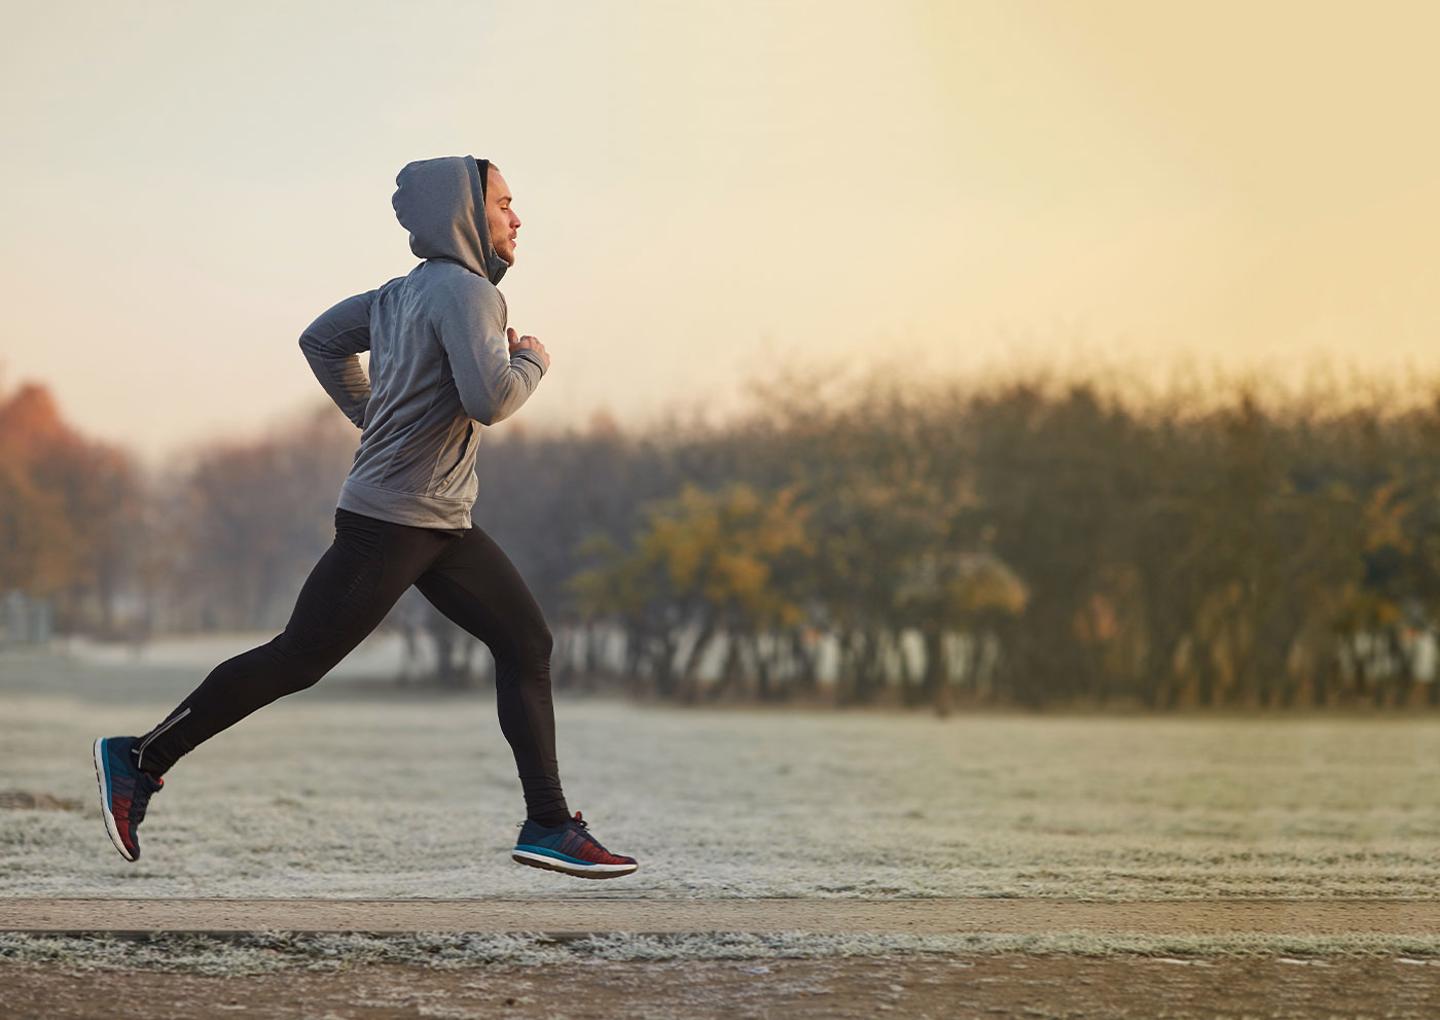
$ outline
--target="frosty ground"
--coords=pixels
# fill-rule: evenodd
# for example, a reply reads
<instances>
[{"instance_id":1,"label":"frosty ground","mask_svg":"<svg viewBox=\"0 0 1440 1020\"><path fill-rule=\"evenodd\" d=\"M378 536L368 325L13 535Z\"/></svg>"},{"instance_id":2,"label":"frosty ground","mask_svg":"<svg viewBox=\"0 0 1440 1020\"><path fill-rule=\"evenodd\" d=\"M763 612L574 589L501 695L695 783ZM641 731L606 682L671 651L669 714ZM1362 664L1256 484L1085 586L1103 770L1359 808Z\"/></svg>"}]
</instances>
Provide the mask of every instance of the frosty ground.
<instances>
[{"instance_id":1,"label":"frosty ground","mask_svg":"<svg viewBox=\"0 0 1440 1020\"><path fill-rule=\"evenodd\" d=\"M1109 900L1214 897L1432 897L1440 877L1439 720L1428 718L1088 718L684 709L562 698L556 702L559 759L568 798L609 846L641 860L637 874L585 890L594 896L918 896L1055 897ZM143 858L132 865L115 854L98 822L89 747L95 735L143 732L204 677L204 668L0 658L0 793L47 795L64 810L10 809L0 830L0 895L458 897L575 895L575 880L514 865L506 856L524 812L514 764L496 721L493 692L366 694L353 677L336 676L260 711L198 748L171 771L142 828Z\"/></svg>"},{"instance_id":2,"label":"frosty ground","mask_svg":"<svg viewBox=\"0 0 1440 1020\"><path fill-rule=\"evenodd\" d=\"M1171 957L985 956L966 958L906 955L816 959L690 960L639 963L595 960L555 962L542 967L507 964L433 970L384 964L342 970L224 977L147 971L64 974L43 967L0 963L0 984L15 1020L58 1020L96 1017L95 1003L104 1002L104 1016L121 1020L158 1017L208 1019L216 1017L311 1018L596 1018L631 1017L640 1020L760 1018L871 1018L883 1015L954 1020L1121 1018L1183 1020L1252 1020L1256 1018L1385 1017L1394 1020L1430 1020L1440 984L1425 961L1360 957L1183 959Z\"/></svg>"},{"instance_id":3,"label":"frosty ground","mask_svg":"<svg viewBox=\"0 0 1440 1020\"><path fill-rule=\"evenodd\" d=\"M1059 717L688 709L560 697L556 703L561 771L569 798L607 844L642 861L634 877L591 885L513 865L506 856L523 813L513 761L495 720L493 691L443 695L378 689L355 667L261 711L182 760L150 807L139 863L121 861L99 824L88 748L95 735L137 733L151 726L206 674L196 662L23 655L0 659L0 897L279 897L621 899L978 897L1126 902L1202 899L1289 900L1435 900L1440 830L1440 721L1422 717ZM1057 932L1033 942L905 943L880 934L827 943L799 930L782 939L688 936L681 959L718 968L739 957L820 983L870 980L836 961L904 957L897 971L955 962L935 987L981 988L961 957L984 969L1023 951L1061 971L1094 953L1111 954L1096 966L1139 966L1133 954L1180 954L1172 970L1271 966L1318 975L1289 984L1302 999L1340 973L1363 987L1367 973L1398 995L1434 985L1440 933L1259 942L1248 936L1110 943L1097 934ZM13 935L0 940L0 984L23 986L113 955L113 944ZM588 975L671 965L634 939L609 956L570 945L547 965ZM526 962L544 943L489 942L479 955L523 983ZM222 973L244 974L257 949L222 940L203 950ZM428 965L434 945L392 943L374 968ZM463 1002L420 997L383 1015L467 1015ZM318 959L312 945L291 955L259 952L301 975ZM129 981L151 981L131 942L117 960ZM392 986L435 990L437 978L411 976ZM877 984L870 1011L894 1004ZM203 968L166 980L207 981ZM1246 980L1240 970L1220 983L1239 990ZM1276 963L1286 952L1311 965ZM354 940L338 953L364 957Z\"/></svg>"}]
</instances>

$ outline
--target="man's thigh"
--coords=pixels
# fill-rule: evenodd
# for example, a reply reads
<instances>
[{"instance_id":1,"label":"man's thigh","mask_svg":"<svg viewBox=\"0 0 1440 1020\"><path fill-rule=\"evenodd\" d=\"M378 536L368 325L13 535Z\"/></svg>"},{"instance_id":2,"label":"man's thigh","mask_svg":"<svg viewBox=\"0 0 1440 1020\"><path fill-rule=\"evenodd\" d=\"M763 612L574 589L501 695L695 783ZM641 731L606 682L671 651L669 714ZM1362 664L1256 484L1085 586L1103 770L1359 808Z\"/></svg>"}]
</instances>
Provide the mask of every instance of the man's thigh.
<instances>
[{"instance_id":1,"label":"man's thigh","mask_svg":"<svg viewBox=\"0 0 1440 1020\"><path fill-rule=\"evenodd\" d=\"M282 638L292 652L342 658L380 624L404 592L444 549L447 542L456 545L454 537L365 518L338 518L335 540L316 564L303 585Z\"/></svg>"},{"instance_id":2,"label":"man's thigh","mask_svg":"<svg viewBox=\"0 0 1440 1020\"><path fill-rule=\"evenodd\" d=\"M415 582L415 587L447 618L487 644L495 655L503 655L517 651L525 642L533 645L544 642L547 655L550 636L542 610L517 568L492 537L476 525L458 542L446 549Z\"/></svg>"}]
</instances>

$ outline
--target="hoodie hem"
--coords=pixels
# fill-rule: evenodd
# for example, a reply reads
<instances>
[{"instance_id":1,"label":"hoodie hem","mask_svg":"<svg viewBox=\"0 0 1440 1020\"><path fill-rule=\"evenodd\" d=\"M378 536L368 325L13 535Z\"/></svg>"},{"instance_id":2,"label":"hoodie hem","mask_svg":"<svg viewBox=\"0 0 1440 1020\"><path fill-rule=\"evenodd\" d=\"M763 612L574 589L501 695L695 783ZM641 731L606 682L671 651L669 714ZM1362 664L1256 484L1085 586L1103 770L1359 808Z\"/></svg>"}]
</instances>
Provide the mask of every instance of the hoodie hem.
<instances>
[{"instance_id":1,"label":"hoodie hem","mask_svg":"<svg viewBox=\"0 0 1440 1020\"><path fill-rule=\"evenodd\" d=\"M336 507L378 519L409 526L445 530L468 530L472 527L471 504L465 500L390 490L347 478L340 491Z\"/></svg>"}]
</instances>

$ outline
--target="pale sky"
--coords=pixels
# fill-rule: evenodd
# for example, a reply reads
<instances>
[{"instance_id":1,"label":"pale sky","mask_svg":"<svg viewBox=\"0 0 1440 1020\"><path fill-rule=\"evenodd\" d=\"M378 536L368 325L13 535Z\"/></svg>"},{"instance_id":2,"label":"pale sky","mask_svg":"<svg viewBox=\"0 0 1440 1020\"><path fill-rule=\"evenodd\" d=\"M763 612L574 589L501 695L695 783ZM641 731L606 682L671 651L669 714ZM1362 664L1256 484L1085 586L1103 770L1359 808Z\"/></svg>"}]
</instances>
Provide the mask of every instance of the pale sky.
<instances>
[{"instance_id":1,"label":"pale sky","mask_svg":"<svg viewBox=\"0 0 1440 1020\"><path fill-rule=\"evenodd\" d=\"M325 399L296 344L299 331L328 304L408 272L416 263L389 206L396 172L410 159L471 153L502 165L522 220L517 262L503 281L513 326L546 342L553 368L516 421L582 424L599 408L636 423L671 405L727 412L740 402L742 382L784 366L852 364L904 380L1093 350L1158 368L1193 359L1282 367L1329 356L1364 366L1436 368L1440 322L1440 134L1435 130L1440 4L1388 2L1005 2L361 3L5 3L0 48L3 108L0 390L34 379L54 388L64 413L87 433L129 445L150 461L205 437L256 433L276 417Z\"/></svg>"}]
</instances>

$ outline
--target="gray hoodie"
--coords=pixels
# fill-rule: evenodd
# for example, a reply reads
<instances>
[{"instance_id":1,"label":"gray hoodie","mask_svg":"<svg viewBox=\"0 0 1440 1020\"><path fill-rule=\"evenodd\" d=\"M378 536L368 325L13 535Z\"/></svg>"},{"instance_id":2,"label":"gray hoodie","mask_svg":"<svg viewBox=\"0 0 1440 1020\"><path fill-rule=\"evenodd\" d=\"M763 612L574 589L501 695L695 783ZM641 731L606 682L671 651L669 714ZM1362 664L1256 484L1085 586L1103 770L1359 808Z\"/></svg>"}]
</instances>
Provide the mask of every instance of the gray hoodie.
<instances>
[{"instance_id":1,"label":"gray hoodie","mask_svg":"<svg viewBox=\"0 0 1440 1020\"><path fill-rule=\"evenodd\" d=\"M512 415L534 391L545 371L538 354L530 350L508 353L506 303L496 287L508 264L493 251L485 215L483 181L476 159L467 155L410 162L398 173L392 203L399 221L410 233L410 250L423 261L407 275L341 301L319 316L302 334L298 343L323 388L363 434L336 506L361 514L405 525L468 531L479 484L474 468L482 428ZM359 363L358 353L370 350L369 381Z\"/></svg>"}]
</instances>

